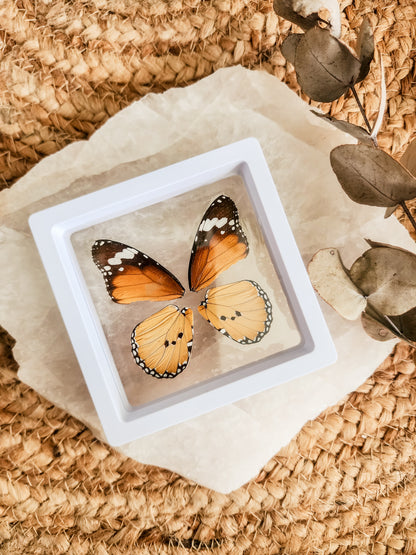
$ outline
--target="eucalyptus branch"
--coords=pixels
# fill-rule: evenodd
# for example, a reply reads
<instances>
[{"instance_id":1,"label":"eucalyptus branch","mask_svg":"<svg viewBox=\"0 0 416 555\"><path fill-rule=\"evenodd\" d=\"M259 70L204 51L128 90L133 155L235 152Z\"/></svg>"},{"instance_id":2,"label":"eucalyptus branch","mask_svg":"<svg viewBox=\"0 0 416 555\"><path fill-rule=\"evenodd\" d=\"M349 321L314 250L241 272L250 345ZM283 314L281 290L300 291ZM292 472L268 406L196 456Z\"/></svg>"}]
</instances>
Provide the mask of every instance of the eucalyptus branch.
<instances>
[{"instance_id":1,"label":"eucalyptus branch","mask_svg":"<svg viewBox=\"0 0 416 555\"><path fill-rule=\"evenodd\" d=\"M374 33L368 17L363 19L357 38L355 53L329 29L320 27L319 10L305 17L298 12L299 2L295 0L274 0L274 9L280 15L299 25L305 32L289 35L282 44L282 52L286 59L294 65L298 82L303 92L316 102L329 103L351 91L365 124L357 125L333 117L328 114L314 113L323 118L335 127L357 139L358 144L346 144L335 147L330 154L331 166L341 186L350 199L360 204L391 208L400 204L416 233L416 222L404 200L416 199L416 139L412 142L399 162L378 147L377 135L381 127L386 107L386 83L382 58L380 54L380 89L378 114L372 126L368 119L355 87L368 76L375 52ZM353 265L355 278L346 270L339 257L335 259L333 249L322 249L315 254L308 267L312 283L322 298L347 319L355 319L361 313L365 331L375 339L384 340L374 326L381 325L392 334L416 347L416 255L399 248L388 245L370 243L370 248ZM363 282L367 291L377 292L383 307L381 311L373 306L359 286ZM361 299L357 306L357 292L361 292ZM392 316L382 314L391 310Z\"/></svg>"},{"instance_id":2,"label":"eucalyptus branch","mask_svg":"<svg viewBox=\"0 0 416 555\"><path fill-rule=\"evenodd\" d=\"M413 227L416 232L416 222L414 218L406 204L405 201L402 201L399 203L409 220Z\"/></svg>"},{"instance_id":3,"label":"eucalyptus branch","mask_svg":"<svg viewBox=\"0 0 416 555\"><path fill-rule=\"evenodd\" d=\"M378 147L377 137L372 135L372 129L364 110L364 109L360 101L354 85L350 87L363 118L366 126L373 142L375 147ZM399 202L399 203L410 222L416 233L416 221L412 215L404 200Z\"/></svg>"},{"instance_id":4,"label":"eucalyptus branch","mask_svg":"<svg viewBox=\"0 0 416 555\"><path fill-rule=\"evenodd\" d=\"M368 131L371 136L372 131L372 128L367 117L363 106L359 98L354 85L350 85L352 86L350 88L352 92L356 102L360 110L361 114L363 118ZM378 146L377 139L376 137L370 136L373 142L376 147Z\"/></svg>"}]
</instances>

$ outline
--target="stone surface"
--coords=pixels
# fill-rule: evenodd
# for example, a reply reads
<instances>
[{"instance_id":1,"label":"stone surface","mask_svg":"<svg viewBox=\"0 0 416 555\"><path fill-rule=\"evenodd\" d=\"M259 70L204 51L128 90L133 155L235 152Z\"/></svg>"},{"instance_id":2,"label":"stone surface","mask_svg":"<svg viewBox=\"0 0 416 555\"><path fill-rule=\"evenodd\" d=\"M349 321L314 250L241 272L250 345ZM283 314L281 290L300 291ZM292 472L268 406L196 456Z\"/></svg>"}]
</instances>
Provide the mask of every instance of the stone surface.
<instances>
[{"instance_id":1,"label":"stone surface","mask_svg":"<svg viewBox=\"0 0 416 555\"><path fill-rule=\"evenodd\" d=\"M329 153L335 145L351 142L351 138L310 114L308 106L272 76L235 67L221 70L185 89L172 89L161 95L150 95L114 116L86 142L74 143L42 161L11 189L0 192L0 259L3 289L0 301L1 324L16 338L15 356L20 365L20 379L83 421L101 438L102 431L28 228L27 218L34 211L249 136L256 136L260 141L305 263L320 247L337 247L348 266L366 247L364 237L414 250L414 244L397 221L383 219L384 209L356 205L346 197L330 168ZM326 305L321 304L338 352L338 362L332 366L121 447L122 452L142 462L166 467L218 491L229 492L255 476L264 464L310 419L360 385L390 352L394 342L379 343L370 339L361 328L361 323L345 321Z\"/></svg>"}]
</instances>

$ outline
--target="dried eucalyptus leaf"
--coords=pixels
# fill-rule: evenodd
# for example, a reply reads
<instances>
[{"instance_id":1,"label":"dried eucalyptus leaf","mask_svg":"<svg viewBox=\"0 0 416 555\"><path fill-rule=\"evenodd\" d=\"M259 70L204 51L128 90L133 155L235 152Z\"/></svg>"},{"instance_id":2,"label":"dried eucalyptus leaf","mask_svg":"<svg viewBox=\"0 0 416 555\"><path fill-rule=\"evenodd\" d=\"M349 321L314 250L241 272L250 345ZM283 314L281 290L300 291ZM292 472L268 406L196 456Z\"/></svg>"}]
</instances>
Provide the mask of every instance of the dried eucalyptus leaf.
<instances>
[{"instance_id":1,"label":"dried eucalyptus leaf","mask_svg":"<svg viewBox=\"0 0 416 555\"><path fill-rule=\"evenodd\" d=\"M301 16L298 11L294 9L294 4L297 4L296 0L274 0L273 5L274 11L280 16L297 25L302 29L306 31L315 27L320 20L318 13L312 13L305 17Z\"/></svg>"},{"instance_id":2,"label":"dried eucalyptus leaf","mask_svg":"<svg viewBox=\"0 0 416 555\"><path fill-rule=\"evenodd\" d=\"M396 206L388 207L386 210L384 216L385 219L389 218L392 214L393 215L397 208L398 208L399 204L394 205Z\"/></svg>"},{"instance_id":3,"label":"dried eucalyptus leaf","mask_svg":"<svg viewBox=\"0 0 416 555\"><path fill-rule=\"evenodd\" d=\"M334 248L328 248L317 251L308 265L308 271L311 282L318 294L342 316L347 319L354 320L358 318L366 305L366 300L362 293L354 284L349 277L346 269L343 264L338 251Z\"/></svg>"},{"instance_id":4,"label":"dried eucalyptus leaf","mask_svg":"<svg viewBox=\"0 0 416 555\"><path fill-rule=\"evenodd\" d=\"M368 301L365 311L366 315L374 320L379 323L379 325L387 330L396 337L406 340L406 339L401 333L399 328L395 325L390 316L382 314L376 310L374 306L373 306ZM384 332L379 335L384 336Z\"/></svg>"},{"instance_id":5,"label":"dried eucalyptus leaf","mask_svg":"<svg viewBox=\"0 0 416 555\"><path fill-rule=\"evenodd\" d=\"M367 300L379 313L391 315L399 315L416 306L416 255L403 249L380 244L372 243L375 245L360 256L353 264L348 272L353 283L367 296Z\"/></svg>"},{"instance_id":6,"label":"dried eucalyptus leaf","mask_svg":"<svg viewBox=\"0 0 416 555\"><path fill-rule=\"evenodd\" d=\"M363 144L356 145L342 145L332 150L330 156L331 166L346 194L357 203L376 206L393 207L403 200L407 200L416 197L416 179L399 163L382 150Z\"/></svg>"},{"instance_id":7,"label":"dried eucalyptus leaf","mask_svg":"<svg viewBox=\"0 0 416 555\"><path fill-rule=\"evenodd\" d=\"M357 79L360 69L360 62L343 43L331 35L327 29L315 27L304 34L298 44L295 56L295 68L299 84L304 92L312 99L321 102L330 102L342 96Z\"/></svg>"},{"instance_id":8,"label":"dried eucalyptus leaf","mask_svg":"<svg viewBox=\"0 0 416 555\"><path fill-rule=\"evenodd\" d=\"M366 312L362 312L361 317L361 321L364 329L369 336L373 339L380 341L385 341L393 339L397 336L394 333L376 319L372 317L368 314Z\"/></svg>"},{"instance_id":9,"label":"dried eucalyptus leaf","mask_svg":"<svg viewBox=\"0 0 416 555\"><path fill-rule=\"evenodd\" d=\"M408 146L405 151L401 158L400 162L412 175L416 177L416 137Z\"/></svg>"},{"instance_id":10,"label":"dried eucalyptus leaf","mask_svg":"<svg viewBox=\"0 0 416 555\"><path fill-rule=\"evenodd\" d=\"M293 66L295 62L295 56L297 47L301 38L304 34L291 34L284 40L281 46L281 51L286 60L289 61Z\"/></svg>"},{"instance_id":11,"label":"dried eucalyptus leaf","mask_svg":"<svg viewBox=\"0 0 416 555\"><path fill-rule=\"evenodd\" d=\"M409 310L403 314L396 316L390 316L390 318L393 322L400 330L402 334L406 339L408 341L413 343L416 342L416 307L414 307Z\"/></svg>"},{"instance_id":12,"label":"dried eucalyptus leaf","mask_svg":"<svg viewBox=\"0 0 416 555\"><path fill-rule=\"evenodd\" d=\"M363 143L372 145L373 143L370 135L367 130L359 126L350 123L345 121L339 120L327 114L320 113L312 109L312 113L319 117L324 119L340 130L349 134L354 137L358 140Z\"/></svg>"},{"instance_id":13,"label":"dried eucalyptus leaf","mask_svg":"<svg viewBox=\"0 0 416 555\"><path fill-rule=\"evenodd\" d=\"M369 73L371 61L373 60L374 54L374 39L373 30L369 20L366 16L363 20L358 37L356 49L358 57L361 63L360 71L356 82L361 82Z\"/></svg>"},{"instance_id":14,"label":"dried eucalyptus leaf","mask_svg":"<svg viewBox=\"0 0 416 555\"><path fill-rule=\"evenodd\" d=\"M415 256L414 254L401 247L399 247L385 243L374 241L368 238L365 238L365 240L369 246L373 248L382 247L398 250L411 255Z\"/></svg>"}]
</instances>

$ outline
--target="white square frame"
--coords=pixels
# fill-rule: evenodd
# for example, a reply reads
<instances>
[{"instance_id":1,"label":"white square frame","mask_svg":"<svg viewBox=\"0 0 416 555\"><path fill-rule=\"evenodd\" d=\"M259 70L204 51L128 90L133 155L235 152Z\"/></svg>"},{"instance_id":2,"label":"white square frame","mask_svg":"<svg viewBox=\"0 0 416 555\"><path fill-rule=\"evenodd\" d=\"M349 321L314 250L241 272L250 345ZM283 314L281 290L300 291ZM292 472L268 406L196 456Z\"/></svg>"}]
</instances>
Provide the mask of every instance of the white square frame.
<instances>
[{"instance_id":1,"label":"white square frame","mask_svg":"<svg viewBox=\"0 0 416 555\"><path fill-rule=\"evenodd\" d=\"M248 138L147 174L120 183L33 214L29 217L29 223L81 369L108 441L112 446L120 445L186 420L223 406L334 363L337 357L335 348L296 244L259 142L253 138ZM257 217L272 261L280 279L301 337L300 343L296 346L148 403L135 407L129 403L98 316L71 243L71 236L74 232L215 182L231 175L238 175L242 177Z\"/></svg>"}]
</instances>

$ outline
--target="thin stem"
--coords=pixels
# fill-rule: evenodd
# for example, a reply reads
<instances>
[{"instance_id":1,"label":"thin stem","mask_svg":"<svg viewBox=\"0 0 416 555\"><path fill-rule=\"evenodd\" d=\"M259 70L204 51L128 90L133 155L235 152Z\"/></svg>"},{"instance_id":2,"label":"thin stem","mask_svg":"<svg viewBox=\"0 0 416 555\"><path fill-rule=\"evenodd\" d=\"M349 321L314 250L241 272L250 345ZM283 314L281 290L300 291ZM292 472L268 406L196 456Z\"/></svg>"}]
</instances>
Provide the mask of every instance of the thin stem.
<instances>
[{"instance_id":1,"label":"thin stem","mask_svg":"<svg viewBox=\"0 0 416 555\"><path fill-rule=\"evenodd\" d=\"M367 117L364 109L361 103L357 93L354 85L350 85L352 86L350 87L360 111L363 118L366 126L370 135L371 135L372 131L372 128ZM378 145L376 137L371 137L372 141L377 148Z\"/></svg>"},{"instance_id":2,"label":"thin stem","mask_svg":"<svg viewBox=\"0 0 416 555\"><path fill-rule=\"evenodd\" d=\"M415 231L416 231L416 222L411 213L404 200L400 202L400 205L407 216Z\"/></svg>"},{"instance_id":3,"label":"thin stem","mask_svg":"<svg viewBox=\"0 0 416 555\"><path fill-rule=\"evenodd\" d=\"M390 326L390 332L392 329L396 336L403 340L408 341L408 339L403 335L401 331L393 322L388 316L382 313L373 306L367 299L367 308L365 312L370 316L377 320L381 325L385 325L382 321L387 322L388 325L386 327ZM370 313L373 312L373 314Z\"/></svg>"},{"instance_id":4,"label":"thin stem","mask_svg":"<svg viewBox=\"0 0 416 555\"><path fill-rule=\"evenodd\" d=\"M372 130L371 126L368 120L363 107L360 101L354 85L350 87L358 106L363 117L365 123L367 127L369 133L371 134Z\"/></svg>"}]
</instances>

